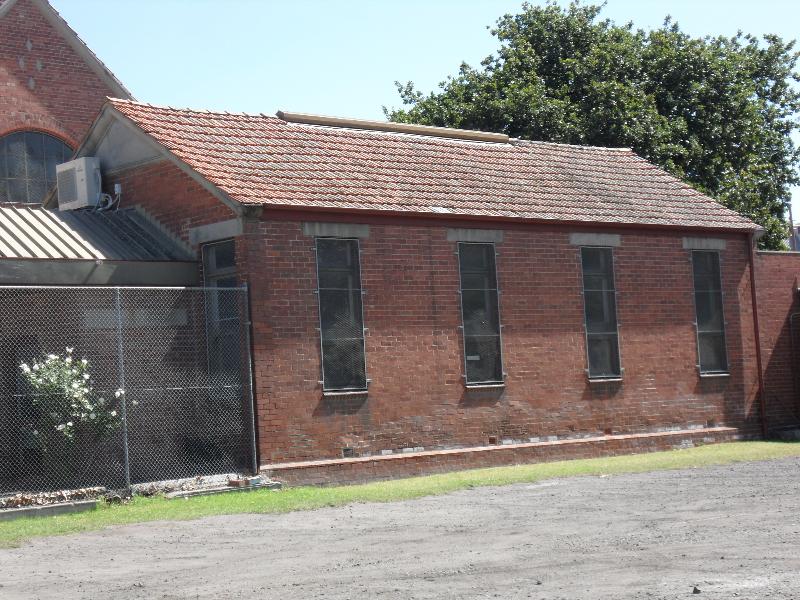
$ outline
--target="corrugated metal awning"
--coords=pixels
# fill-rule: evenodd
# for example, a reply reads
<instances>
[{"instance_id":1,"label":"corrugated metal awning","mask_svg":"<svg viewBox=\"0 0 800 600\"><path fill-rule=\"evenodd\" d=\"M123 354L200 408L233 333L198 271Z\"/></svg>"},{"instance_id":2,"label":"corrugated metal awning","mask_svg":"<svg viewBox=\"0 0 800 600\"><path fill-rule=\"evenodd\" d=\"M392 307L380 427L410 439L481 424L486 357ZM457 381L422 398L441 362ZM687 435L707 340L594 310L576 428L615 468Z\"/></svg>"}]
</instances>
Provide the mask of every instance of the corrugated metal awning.
<instances>
[{"instance_id":1,"label":"corrugated metal awning","mask_svg":"<svg viewBox=\"0 0 800 600\"><path fill-rule=\"evenodd\" d=\"M0 206L0 258L54 259L128 261L190 261L195 259L189 251L135 208L101 212L91 210L69 211L52 211L37 207Z\"/></svg>"}]
</instances>

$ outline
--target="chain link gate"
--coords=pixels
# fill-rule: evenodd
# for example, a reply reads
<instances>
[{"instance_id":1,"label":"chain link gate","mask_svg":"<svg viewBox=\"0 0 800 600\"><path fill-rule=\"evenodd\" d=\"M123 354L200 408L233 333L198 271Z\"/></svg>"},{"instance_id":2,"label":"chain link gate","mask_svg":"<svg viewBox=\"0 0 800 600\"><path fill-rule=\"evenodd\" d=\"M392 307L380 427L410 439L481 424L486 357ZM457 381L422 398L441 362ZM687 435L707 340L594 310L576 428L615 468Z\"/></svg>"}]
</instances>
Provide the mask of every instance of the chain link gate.
<instances>
[{"instance_id":1,"label":"chain link gate","mask_svg":"<svg viewBox=\"0 0 800 600\"><path fill-rule=\"evenodd\" d=\"M0 495L95 486L119 489L137 483L233 472L253 472L257 469L251 375L248 296L246 288L42 287L4 286L0 288L0 438Z\"/></svg>"}]
</instances>

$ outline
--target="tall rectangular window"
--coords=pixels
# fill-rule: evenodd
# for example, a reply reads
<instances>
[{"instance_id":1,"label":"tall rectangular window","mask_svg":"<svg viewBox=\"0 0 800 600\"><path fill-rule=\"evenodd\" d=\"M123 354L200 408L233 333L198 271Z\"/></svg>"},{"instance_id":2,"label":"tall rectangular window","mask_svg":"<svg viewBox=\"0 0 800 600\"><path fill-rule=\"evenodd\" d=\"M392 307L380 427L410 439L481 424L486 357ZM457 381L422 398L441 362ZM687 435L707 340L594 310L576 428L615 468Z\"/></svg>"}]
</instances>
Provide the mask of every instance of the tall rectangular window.
<instances>
[{"instance_id":1,"label":"tall rectangular window","mask_svg":"<svg viewBox=\"0 0 800 600\"><path fill-rule=\"evenodd\" d=\"M466 384L495 384L503 382L503 375L498 296L494 245L490 243L463 243L458 244L465 361Z\"/></svg>"},{"instance_id":2,"label":"tall rectangular window","mask_svg":"<svg viewBox=\"0 0 800 600\"><path fill-rule=\"evenodd\" d=\"M603 247L581 247L583 282L585 324L589 379L608 379L621 377L621 372L616 307L616 294L614 278L612 249Z\"/></svg>"},{"instance_id":3,"label":"tall rectangular window","mask_svg":"<svg viewBox=\"0 0 800 600\"><path fill-rule=\"evenodd\" d=\"M701 373L724 373L728 370L725 335L719 255L716 251L692 251L692 257L699 366Z\"/></svg>"},{"instance_id":4,"label":"tall rectangular window","mask_svg":"<svg viewBox=\"0 0 800 600\"><path fill-rule=\"evenodd\" d=\"M319 308L324 390L365 390L367 386L366 375L362 296L358 239L316 238L316 244Z\"/></svg>"},{"instance_id":5,"label":"tall rectangular window","mask_svg":"<svg viewBox=\"0 0 800 600\"><path fill-rule=\"evenodd\" d=\"M206 244L202 246L203 270L205 284L208 289L206 293L207 309L209 364L212 373L238 370L240 361L239 340L239 325L241 294L229 290L238 286L235 246L234 239Z\"/></svg>"}]
</instances>

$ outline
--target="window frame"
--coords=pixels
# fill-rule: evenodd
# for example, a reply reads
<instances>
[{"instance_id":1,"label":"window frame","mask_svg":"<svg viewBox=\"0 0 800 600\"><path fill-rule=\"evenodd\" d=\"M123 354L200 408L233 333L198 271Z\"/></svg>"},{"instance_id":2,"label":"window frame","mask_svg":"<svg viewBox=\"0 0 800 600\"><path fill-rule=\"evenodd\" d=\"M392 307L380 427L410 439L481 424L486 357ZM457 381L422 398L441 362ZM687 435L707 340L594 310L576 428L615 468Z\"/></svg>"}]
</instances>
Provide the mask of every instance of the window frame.
<instances>
[{"instance_id":1,"label":"window frame","mask_svg":"<svg viewBox=\"0 0 800 600\"><path fill-rule=\"evenodd\" d=\"M209 273L213 271L210 279L214 281L237 273L235 249L235 238L227 238L203 243L201 247L201 255L203 266L204 282L209 282ZM225 267L221 269L216 266L216 254L214 254L214 262L213 269L209 268L209 264L207 251L215 246L219 246L230 243L233 244L234 254L234 264L229 267Z\"/></svg>"},{"instance_id":2,"label":"window frame","mask_svg":"<svg viewBox=\"0 0 800 600\"><path fill-rule=\"evenodd\" d=\"M221 287L216 284L222 279L236 278L238 284L234 286L221 286L239 288L235 241L234 237L205 243L201 247L201 257L203 269L203 283L205 287L214 288ZM207 251L215 246L219 246L230 243L233 244L234 254L234 265L220 269L216 268L216 253L213 254L214 258L213 273L207 258L208 256ZM211 300L212 308L212 314L216 317L213 323L219 323L230 319L223 319L218 317L219 313L218 298L213 295Z\"/></svg>"},{"instance_id":3,"label":"window frame","mask_svg":"<svg viewBox=\"0 0 800 600\"><path fill-rule=\"evenodd\" d=\"M3 133L0 137L0 146L4 146L7 139L16 135L21 135L26 149L24 165L25 177L11 177L6 155L0 153L0 161L5 161L0 170L0 183L5 186L4 200L0 196L0 204L21 204L27 206L34 206L43 204L52 190L56 188L56 180L55 175L48 188L46 145L49 139L61 144L62 160L56 164L62 164L69 161L74 154L75 150L73 146L61 136L36 128L20 128ZM30 171L27 150L27 137L30 133L41 137L42 147L42 165L44 193L40 199L31 200L30 179L29 175ZM25 199L14 199L10 198L9 183L12 180L24 181Z\"/></svg>"},{"instance_id":4,"label":"window frame","mask_svg":"<svg viewBox=\"0 0 800 600\"><path fill-rule=\"evenodd\" d=\"M694 310L694 320L697 360L696 367L701 377L715 377L728 376L730 372L730 363L727 342L727 325L724 302L725 298L722 275L722 256L719 250L691 249L690 263L692 272L692 299ZM713 254L717 256L717 276L719 288L719 296L721 331L701 331L698 317L697 294L697 284L695 275L694 260L697 253ZM720 370L704 370L702 365L700 340L703 333L720 333L722 337L722 344L725 360L725 368Z\"/></svg>"},{"instance_id":5,"label":"window frame","mask_svg":"<svg viewBox=\"0 0 800 600\"><path fill-rule=\"evenodd\" d=\"M616 257L613 246L589 245L581 245L578 250L578 255L580 264L581 290L581 295L583 303L583 322L586 365L585 372L589 382L622 381L624 374L623 359L621 350L618 302L619 294L616 281ZM606 375L592 375L592 371L590 358L589 341L590 335L598 335L589 333L589 328L587 318L587 310L585 276L583 253L584 249L594 249L605 250L610 254L611 276L611 282L613 286L615 332L618 373ZM599 335L609 335L610 331ZM592 291L603 291L601 290L588 290Z\"/></svg>"},{"instance_id":6,"label":"window frame","mask_svg":"<svg viewBox=\"0 0 800 600\"><path fill-rule=\"evenodd\" d=\"M463 379L467 388L481 388L504 387L507 374L505 368L502 329L503 331L501 304L501 293L497 260L498 254L495 242L478 242L458 241L455 254L459 279L459 306L461 314L461 323L463 363ZM470 381L467 366L467 339L464 306L464 291L461 264L461 248L466 245L481 246L490 246L494 257L493 265L494 269L495 291L495 303L497 310L497 334L499 346L500 374L500 380Z\"/></svg>"},{"instance_id":7,"label":"window frame","mask_svg":"<svg viewBox=\"0 0 800 600\"><path fill-rule=\"evenodd\" d=\"M362 254L360 238L354 237L319 236L314 236L315 271L316 277L316 290L318 314L318 327L320 354L320 364L321 382L323 394L359 394L366 393L371 382L367 368L366 343L366 336L368 329L365 324L364 311L364 300L365 292L363 287ZM356 247L356 253L358 257L358 269L359 291L361 299L360 305L361 331L361 346L364 377L364 387L335 387L326 385L325 374L325 357L322 320L322 306L321 301L319 247L319 240L332 240L348 242L354 242Z\"/></svg>"},{"instance_id":8,"label":"window frame","mask_svg":"<svg viewBox=\"0 0 800 600\"><path fill-rule=\"evenodd\" d=\"M222 317L220 313L220 303L218 293L212 291L208 288L219 289L241 289L238 278L238 267L236 257L236 245L234 237L205 243L200 246L201 260L203 271L203 284L206 289L204 296L206 300L206 351L209 373L221 373L225 371L223 364L224 357L220 354L215 354L214 349L227 336L234 336L232 332L226 330L230 323L238 324L240 320L240 313L233 317ZM234 252L233 265L219 270L216 266L216 253L210 254L209 250L224 244L232 244ZM236 286L221 286L217 285L220 279L227 279L232 277L236 279ZM209 256L213 256L213 266L209 260Z\"/></svg>"}]
</instances>

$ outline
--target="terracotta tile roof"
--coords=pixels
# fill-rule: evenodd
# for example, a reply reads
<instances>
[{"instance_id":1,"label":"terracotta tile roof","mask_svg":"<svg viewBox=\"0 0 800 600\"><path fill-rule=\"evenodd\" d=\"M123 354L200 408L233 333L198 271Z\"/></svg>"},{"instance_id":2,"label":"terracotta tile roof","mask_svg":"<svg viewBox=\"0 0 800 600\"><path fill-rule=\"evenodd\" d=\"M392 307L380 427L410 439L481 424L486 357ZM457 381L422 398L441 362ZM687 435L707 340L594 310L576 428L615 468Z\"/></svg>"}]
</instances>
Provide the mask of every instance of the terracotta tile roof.
<instances>
[{"instance_id":1,"label":"terracotta tile roof","mask_svg":"<svg viewBox=\"0 0 800 600\"><path fill-rule=\"evenodd\" d=\"M240 203L286 207L427 213L562 221L754 230L758 226L627 150L513 140L509 143L479 142L294 123L270 116L205 112L161 107L113 99L111 105L210 182Z\"/></svg>"}]
</instances>

